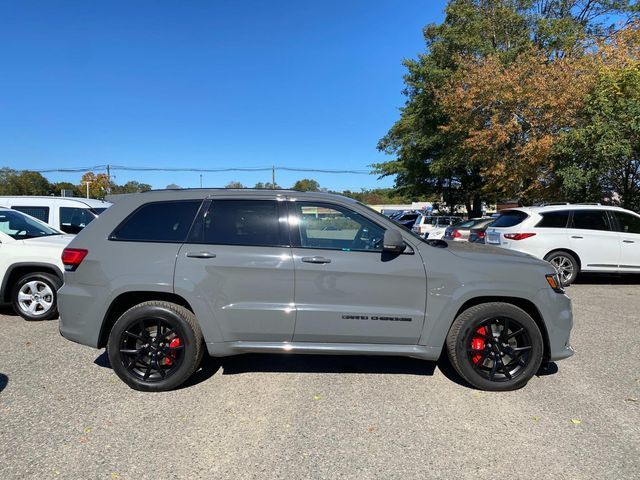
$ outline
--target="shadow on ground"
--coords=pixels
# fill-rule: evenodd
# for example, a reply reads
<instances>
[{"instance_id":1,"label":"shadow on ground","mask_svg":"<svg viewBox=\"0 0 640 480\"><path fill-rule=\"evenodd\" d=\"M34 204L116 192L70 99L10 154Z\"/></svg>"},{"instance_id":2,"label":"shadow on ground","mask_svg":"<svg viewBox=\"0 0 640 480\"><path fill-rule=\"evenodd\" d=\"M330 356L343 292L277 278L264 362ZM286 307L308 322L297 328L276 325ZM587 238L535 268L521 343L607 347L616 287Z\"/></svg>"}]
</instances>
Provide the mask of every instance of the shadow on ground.
<instances>
[{"instance_id":1,"label":"shadow on ground","mask_svg":"<svg viewBox=\"0 0 640 480\"><path fill-rule=\"evenodd\" d=\"M3 374L0 373L0 392L2 392L6 387L9 381L7 375Z\"/></svg>"}]
</instances>

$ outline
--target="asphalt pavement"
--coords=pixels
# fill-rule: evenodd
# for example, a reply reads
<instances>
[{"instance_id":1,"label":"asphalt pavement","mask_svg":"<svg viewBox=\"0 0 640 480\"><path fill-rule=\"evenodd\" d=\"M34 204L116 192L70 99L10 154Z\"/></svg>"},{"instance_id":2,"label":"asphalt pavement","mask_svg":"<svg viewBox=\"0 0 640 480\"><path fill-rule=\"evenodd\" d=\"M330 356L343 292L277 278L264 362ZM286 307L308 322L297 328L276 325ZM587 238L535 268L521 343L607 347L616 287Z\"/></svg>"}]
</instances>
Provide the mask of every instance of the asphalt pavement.
<instances>
[{"instance_id":1,"label":"asphalt pavement","mask_svg":"<svg viewBox=\"0 0 640 480\"><path fill-rule=\"evenodd\" d=\"M156 394L132 391L113 374L104 352L77 345L58 336L58 321L27 323L7 310L0 317L0 479L49 478L89 479L188 478L229 479L327 479L522 478L551 479L640 478L640 282L586 281L567 289L574 306L575 323L572 339L577 354L552 366L519 391L503 393L478 392L463 383L444 360L437 364L404 358L249 355L206 361L190 382L178 391Z\"/></svg>"}]
</instances>

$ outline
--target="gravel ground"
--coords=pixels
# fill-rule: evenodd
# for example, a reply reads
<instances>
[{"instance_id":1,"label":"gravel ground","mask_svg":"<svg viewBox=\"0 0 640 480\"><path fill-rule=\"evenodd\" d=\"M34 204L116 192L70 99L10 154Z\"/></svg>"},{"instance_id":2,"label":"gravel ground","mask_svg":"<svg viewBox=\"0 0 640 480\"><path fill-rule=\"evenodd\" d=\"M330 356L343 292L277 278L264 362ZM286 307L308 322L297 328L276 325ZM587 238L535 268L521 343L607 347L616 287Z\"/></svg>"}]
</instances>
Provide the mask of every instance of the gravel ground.
<instances>
[{"instance_id":1,"label":"gravel ground","mask_svg":"<svg viewBox=\"0 0 640 480\"><path fill-rule=\"evenodd\" d=\"M476 391L462 384L445 361L437 364L402 358L250 355L206 361L190 383L178 391L149 395L131 390L111 371L104 352L76 345L58 336L57 321L28 323L6 311L0 318L0 478L90 478L103 479L168 478L257 479L340 478L547 478L551 479L640 478L640 285L601 281L573 286L568 291L574 302L575 324L572 342L578 353L516 392L492 393Z\"/></svg>"}]
</instances>

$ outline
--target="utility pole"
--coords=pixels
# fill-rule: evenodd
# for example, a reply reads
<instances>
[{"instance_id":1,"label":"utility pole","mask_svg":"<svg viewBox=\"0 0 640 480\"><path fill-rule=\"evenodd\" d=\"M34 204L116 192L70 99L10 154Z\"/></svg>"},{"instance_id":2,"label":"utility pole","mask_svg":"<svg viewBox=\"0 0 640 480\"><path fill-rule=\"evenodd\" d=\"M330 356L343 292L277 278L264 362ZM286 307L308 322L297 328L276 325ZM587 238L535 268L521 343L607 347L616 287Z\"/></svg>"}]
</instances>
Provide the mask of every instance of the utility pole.
<instances>
[{"instance_id":1,"label":"utility pole","mask_svg":"<svg viewBox=\"0 0 640 480\"><path fill-rule=\"evenodd\" d=\"M276 188L275 177L275 166L272 166L272 189L274 189Z\"/></svg>"},{"instance_id":2,"label":"utility pole","mask_svg":"<svg viewBox=\"0 0 640 480\"><path fill-rule=\"evenodd\" d=\"M200 176L200 188L201 188L203 187L202 178L203 177L201 173Z\"/></svg>"},{"instance_id":3,"label":"utility pole","mask_svg":"<svg viewBox=\"0 0 640 480\"><path fill-rule=\"evenodd\" d=\"M110 170L110 166L108 163L106 166L108 180L107 189L107 194L111 195L111 179Z\"/></svg>"},{"instance_id":4,"label":"utility pole","mask_svg":"<svg viewBox=\"0 0 640 480\"><path fill-rule=\"evenodd\" d=\"M86 192L86 198L89 199L89 185L93 182L91 181L85 181L87 189Z\"/></svg>"}]
</instances>

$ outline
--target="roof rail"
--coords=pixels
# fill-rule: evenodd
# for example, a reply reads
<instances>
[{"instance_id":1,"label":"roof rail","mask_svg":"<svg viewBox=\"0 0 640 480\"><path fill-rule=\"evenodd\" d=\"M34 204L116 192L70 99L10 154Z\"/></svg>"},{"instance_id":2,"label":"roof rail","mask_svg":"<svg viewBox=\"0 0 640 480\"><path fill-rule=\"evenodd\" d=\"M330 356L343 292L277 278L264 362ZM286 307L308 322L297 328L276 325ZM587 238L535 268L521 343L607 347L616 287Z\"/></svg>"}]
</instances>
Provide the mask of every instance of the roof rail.
<instances>
[{"instance_id":1,"label":"roof rail","mask_svg":"<svg viewBox=\"0 0 640 480\"><path fill-rule=\"evenodd\" d=\"M581 202L579 203L575 203L575 205L590 205L601 206L602 204L598 202Z\"/></svg>"},{"instance_id":2,"label":"roof rail","mask_svg":"<svg viewBox=\"0 0 640 480\"><path fill-rule=\"evenodd\" d=\"M534 206L538 206L542 207L546 206L563 205L570 205L570 202L544 202Z\"/></svg>"}]
</instances>

